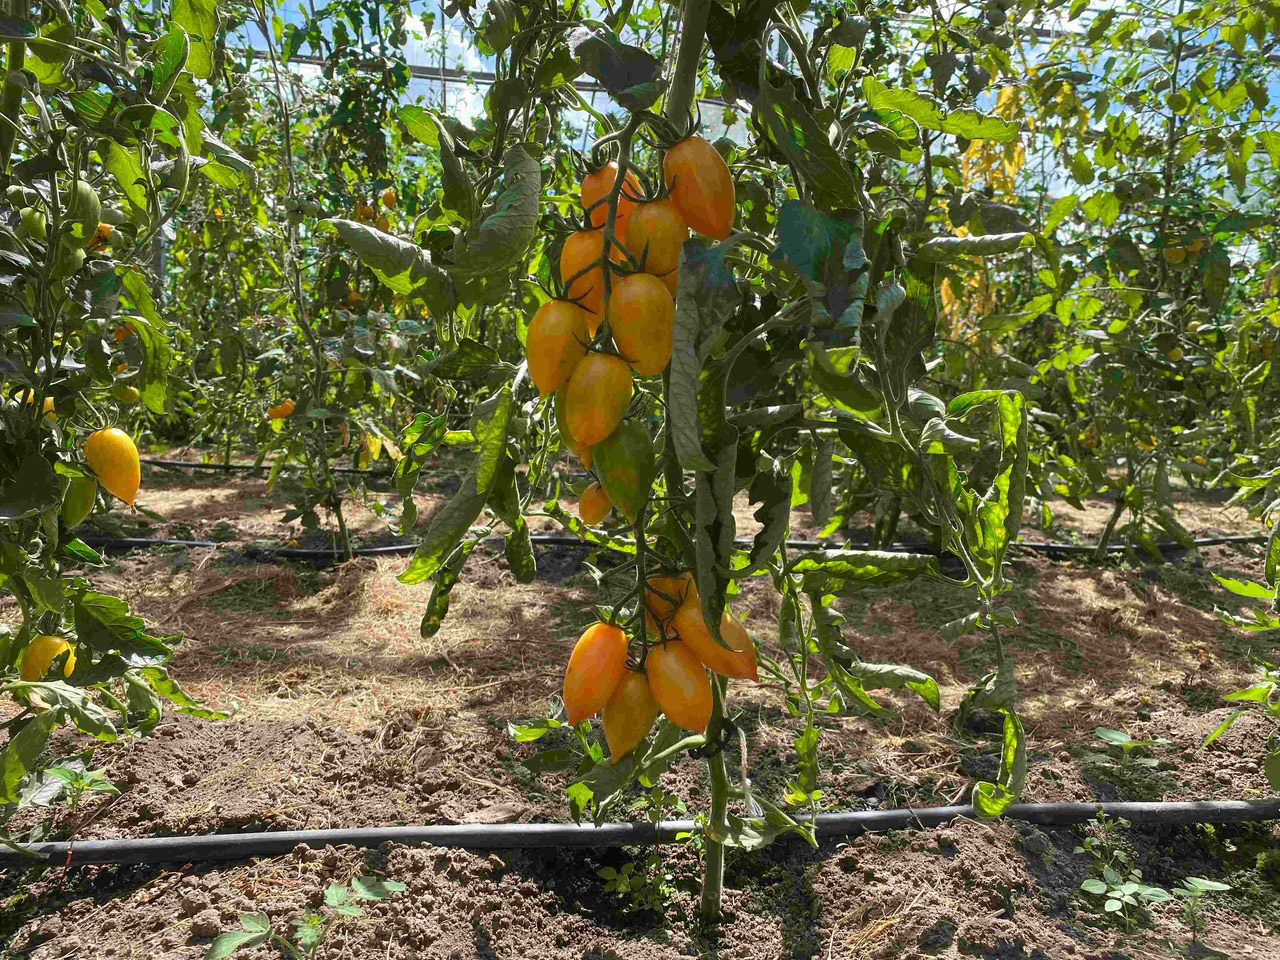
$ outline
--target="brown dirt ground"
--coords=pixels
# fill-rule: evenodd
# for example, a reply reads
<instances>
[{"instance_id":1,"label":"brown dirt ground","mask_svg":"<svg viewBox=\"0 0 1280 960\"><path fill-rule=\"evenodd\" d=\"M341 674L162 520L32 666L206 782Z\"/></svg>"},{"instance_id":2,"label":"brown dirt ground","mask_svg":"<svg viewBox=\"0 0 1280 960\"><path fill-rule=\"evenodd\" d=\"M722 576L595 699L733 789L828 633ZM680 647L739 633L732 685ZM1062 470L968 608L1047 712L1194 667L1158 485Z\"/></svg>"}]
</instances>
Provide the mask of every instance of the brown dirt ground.
<instances>
[{"instance_id":1,"label":"brown dirt ground","mask_svg":"<svg viewBox=\"0 0 1280 960\"><path fill-rule=\"evenodd\" d=\"M408 891L337 924L317 957L796 958L836 957L1149 958L1179 955L1280 958L1280 877L1255 866L1259 853L1280 857L1275 827L1131 829L1125 839L1148 881L1171 887L1189 874L1223 879L1236 889L1209 902L1200 946L1192 947L1175 905L1156 905L1133 932L1101 919L1078 888L1089 867L1073 830L962 822L940 830L868 836L811 850L794 840L729 858L726 923L716 936L691 924L698 865L688 846L666 848L674 887L666 918L628 912L595 871L642 854L623 851L483 854L435 849L325 850L236 865L80 868L1 880L3 957L200 957L217 930L234 928L238 912L261 909L283 925L321 902L326 884L372 870L410 884ZM170 715L150 737L99 747L94 762L123 787L120 796L87 802L74 821L86 837L456 821L498 822L563 819L563 775L533 775L521 764L539 747L513 744L505 724L544 715L596 593L578 565L586 550L542 551L537 583L517 585L497 551L477 550L465 570L443 629L428 641L417 630L430 587L396 582L403 560L364 558L334 570L242 562L222 550L160 550L113 560L93 581L126 600L158 630L185 634L171 669L189 692L234 714L219 722ZM1024 624L1010 638L1031 746L1026 800L1192 799L1261 796L1269 792L1258 766L1268 728L1250 716L1203 753L1199 745L1229 711L1219 697L1250 682L1249 655L1277 652L1263 637L1232 632L1212 612L1230 599L1210 581L1208 569L1257 575L1259 550L1217 547L1159 568L1102 567L1019 559L1008 599ZM885 715L820 719L823 802L833 809L943 804L961 799L972 780L994 774L997 743L983 728L955 731L948 721L964 692L992 663L989 642L977 634L946 645L936 628L969 610L970 599L931 583L841 597L847 639L866 660L908 663L932 673L943 691L941 716L909 695L885 694ZM148 504L172 524L278 538L281 504L254 480L191 479L152 493ZM751 745L747 772L756 786L774 797L786 787L798 728L775 693L735 681L731 701ZM1155 770L1102 759L1092 731L1101 725L1170 741L1154 748ZM733 603L768 654L778 602L766 580L755 579ZM704 770L686 758L662 779L697 812L705 802ZM49 829L66 837L74 823L60 810ZM1222 531L1207 512L1195 532ZM280 955L261 948L241 954L250 960ZM753 532L745 506L738 531Z\"/></svg>"}]
</instances>

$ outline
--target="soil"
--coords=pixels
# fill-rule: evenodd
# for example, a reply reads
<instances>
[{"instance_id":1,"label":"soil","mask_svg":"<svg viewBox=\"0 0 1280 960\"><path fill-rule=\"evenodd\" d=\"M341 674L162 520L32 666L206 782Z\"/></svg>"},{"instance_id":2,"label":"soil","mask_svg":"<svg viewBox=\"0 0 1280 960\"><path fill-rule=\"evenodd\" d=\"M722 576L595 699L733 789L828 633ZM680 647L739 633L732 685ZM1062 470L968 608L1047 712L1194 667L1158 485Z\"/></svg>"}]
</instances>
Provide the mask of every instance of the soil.
<instances>
[{"instance_id":1,"label":"soil","mask_svg":"<svg viewBox=\"0 0 1280 960\"><path fill-rule=\"evenodd\" d=\"M1155 904L1126 927L1079 890L1091 858L1073 852L1084 831L962 821L946 827L825 842L815 851L793 838L728 858L725 922L716 933L694 924L699 863L689 844L665 845L655 874L646 849L476 852L388 845L377 851L331 848L245 863L13 871L0 879L0 957L202 957L217 932L238 929L240 913L262 911L286 935L305 912L320 909L328 887L370 872L408 885L355 918L335 914L316 957L781 958L856 957L1033 958L1280 957L1280 837L1274 825L1119 829L1112 837L1151 882L1171 889L1189 875L1221 880L1233 890L1208 898L1195 944L1176 904ZM546 715L568 655L597 595L580 547L539 550L539 581L517 585L496 545L470 557L440 633L423 640L418 625L431 587L398 584L403 558L363 558L335 569L249 562L225 549L147 551L118 557L91 575L95 585L122 596L159 632L184 634L171 670L188 692L233 715L219 722L169 714L150 736L99 746L93 758L122 792L16 824L55 837L110 837L409 823L561 820L567 816L563 774L534 774L523 763L557 738L517 745L506 726ZM1213 613L1235 599L1214 585L1208 571L1258 577L1259 546L1205 548L1158 567L1098 566L1020 557L1007 599L1023 625L1009 635L1030 743L1027 801L1246 798L1271 794L1259 765L1269 727L1252 714L1204 751L1200 745L1231 711L1221 697L1252 682L1251 656L1276 655L1276 638L1230 630ZM835 810L961 802L974 779L994 774L999 743L982 717L958 731L951 722L963 693L992 666L993 652L985 634L943 643L937 627L969 611L972 598L938 584L918 583L843 595L846 640L868 661L909 663L936 677L942 693L940 714L907 692L876 692L882 715L822 717L818 723L822 805ZM259 479L213 477L161 481L150 477L148 536L186 524L199 539L218 528L234 542L303 534L279 522L287 503ZM797 723L777 693L735 681L730 702L750 745L745 771L759 792L778 798L794 775ZM775 655L777 599L764 577L746 581L733 603L766 654ZM627 895L607 891L598 871L626 866L663 884L664 913L630 909ZM686 757L660 780L695 813L706 806L705 768ZM1163 741L1134 754L1156 764L1125 763L1094 736L1100 726ZM1202 503L1180 514L1195 533L1253 532ZM370 538L382 524L374 512L352 506L353 527ZM264 945L235 954L253 960L284 955ZM745 503L739 513L739 535L755 530ZM817 533L798 513L792 536ZM421 504L424 516L445 492L428 491ZM733 750L730 777L741 778L743 759Z\"/></svg>"}]
</instances>

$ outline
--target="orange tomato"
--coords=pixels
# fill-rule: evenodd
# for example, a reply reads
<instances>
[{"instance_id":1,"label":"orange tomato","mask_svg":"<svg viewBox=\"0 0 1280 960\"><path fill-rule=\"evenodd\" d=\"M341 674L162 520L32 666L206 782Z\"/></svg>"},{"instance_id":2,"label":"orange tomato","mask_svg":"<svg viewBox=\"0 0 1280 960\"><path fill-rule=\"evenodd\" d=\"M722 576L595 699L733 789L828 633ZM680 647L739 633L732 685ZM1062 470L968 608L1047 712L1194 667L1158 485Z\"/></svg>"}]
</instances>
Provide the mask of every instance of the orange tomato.
<instances>
[{"instance_id":1,"label":"orange tomato","mask_svg":"<svg viewBox=\"0 0 1280 960\"><path fill-rule=\"evenodd\" d=\"M604 288L603 272L597 262L602 258L603 242L603 231L599 229L589 229L575 232L567 238L561 252L559 266L561 284L565 284L565 297L576 302L588 312L588 331L593 337L599 327L603 308ZM612 255L615 260L621 255L615 250ZM585 270L576 280L569 280Z\"/></svg>"},{"instance_id":2,"label":"orange tomato","mask_svg":"<svg viewBox=\"0 0 1280 960\"><path fill-rule=\"evenodd\" d=\"M385 215L383 215L378 217L375 224L378 230L385 233L390 231L391 225L391 220Z\"/></svg>"},{"instance_id":3,"label":"orange tomato","mask_svg":"<svg viewBox=\"0 0 1280 960\"><path fill-rule=\"evenodd\" d=\"M575 456L580 460L584 469L590 470L593 462L593 451L590 445L581 444L572 434L566 413L564 401L565 391L561 390L556 394L555 405L556 419L564 446Z\"/></svg>"},{"instance_id":4,"label":"orange tomato","mask_svg":"<svg viewBox=\"0 0 1280 960\"><path fill-rule=\"evenodd\" d=\"M397 202L397 196L393 188L388 187L384 192L382 196L383 205L387 208L394 208Z\"/></svg>"},{"instance_id":5,"label":"orange tomato","mask_svg":"<svg viewBox=\"0 0 1280 960\"><path fill-rule=\"evenodd\" d=\"M682 604L692 585L692 574L687 572L676 575L653 575L647 578L647 585L645 603L648 611L658 622L667 623L672 619L677 608Z\"/></svg>"},{"instance_id":6,"label":"orange tomato","mask_svg":"<svg viewBox=\"0 0 1280 960\"><path fill-rule=\"evenodd\" d=\"M592 481L584 490L579 500L578 507L579 518L590 527L596 525L603 521L613 507L612 503L598 482Z\"/></svg>"},{"instance_id":7,"label":"orange tomato","mask_svg":"<svg viewBox=\"0 0 1280 960\"><path fill-rule=\"evenodd\" d=\"M113 331L113 339L117 342L122 342L129 336L129 332L124 326L117 326Z\"/></svg>"},{"instance_id":8,"label":"orange tomato","mask_svg":"<svg viewBox=\"0 0 1280 960\"><path fill-rule=\"evenodd\" d=\"M614 354L588 353L576 367L564 389L564 419L561 426L567 425L571 435L579 445L593 446L611 435L623 418L634 391L631 372L626 362Z\"/></svg>"},{"instance_id":9,"label":"orange tomato","mask_svg":"<svg viewBox=\"0 0 1280 960\"><path fill-rule=\"evenodd\" d=\"M741 623L726 610L722 614L720 629L721 637L733 649L728 649L718 643L708 630L702 610L700 597L694 586L674 615L673 626L680 639L685 642L703 664L721 676L758 681L758 671L755 646Z\"/></svg>"},{"instance_id":10,"label":"orange tomato","mask_svg":"<svg viewBox=\"0 0 1280 960\"><path fill-rule=\"evenodd\" d=\"M607 220L608 205L604 201L612 190L619 169L616 161L610 161L602 167L586 175L581 184L581 203L584 210L588 210L592 227L603 227ZM634 174L629 169L619 196L615 226L615 233L620 239L624 233L623 228L636 206L635 199L641 195L640 185Z\"/></svg>"},{"instance_id":11,"label":"orange tomato","mask_svg":"<svg viewBox=\"0 0 1280 960\"><path fill-rule=\"evenodd\" d=\"M735 213L735 194L732 176L722 157L708 141L701 137L691 136L674 145L666 151L663 162L664 181L674 206L689 227L703 235L716 240L724 240L729 236L733 226Z\"/></svg>"},{"instance_id":12,"label":"orange tomato","mask_svg":"<svg viewBox=\"0 0 1280 960\"><path fill-rule=\"evenodd\" d=\"M87 249L94 251L103 249L106 245L113 231L113 225L105 223L99 223Z\"/></svg>"},{"instance_id":13,"label":"orange tomato","mask_svg":"<svg viewBox=\"0 0 1280 960\"><path fill-rule=\"evenodd\" d=\"M603 727L610 754L611 764L617 763L643 742L661 710L652 693L646 674L637 670L627 669L602 711Z\"/></svg>"},{"instance_id":14,"label":"orange tomato","mask_svg":"<svg viewBox=\"0 0 1280 960\"><path fill-rule=\"evenodd\" d=\"M89 466L97 476L98 480L103 488L128 504L133 506L140 481L140 464L137 449L131 438L120 429L112 427L96 431L87 438L84 445L84 453Z\"/></svg>"},{"instance_id":15,"label":"orange tomato","mask_svg":"<svg viewBox=\"0 0 1280 960\"><path fill-rule=\"evenodd\" d=\"M283 398L281 401L274 405L269 406L267 410L268 417L271 419L283 419L288 417L295 411L295 405L291 398Z\"/></svg>"},{"instance_id":16,"label":"orange tomato","mask_svg":"<svg viewBox=\"0 0 1280 960\"><path fill-rule=\"evenodd\" d=\"M658 278L644 272L623 277L612 292L608 312L611 332L618 350L636 372L645 376L661 375L672 357L675 309L672 297Z\"/></svg>"},{"instance_id":17,"label":"orange tomato","mask_svg":"<svg viewBox=\"0 0 1280 960\"><path fill-rule=\"evenodd\" d=\"M688 227L669 197L639 205L631 214L624 239L628 252L642 264L641 269L658 277L674 296L681 247L688 234Z\"/></svg>"},{"instance_id":18,"label":"orange tomato","mask_svg":"<svg viewBox=\"0 0 1280 960\"><path fill-rule=\"evenodd\" d=\"M571 653L564 679L563 696L568 722L575 724L592 716L602 709L620 682L626 666L627 644L625 633L618 627L598 621L584 631Z\"/></svg>"},{"instance_id":19,"label":"orange tomato","mask_svg":"<svg viewBox=\"0 0 1280 960\"><path fill-rule=\"evenodd\" d=\"M541 305L531 321L525 338L525 350L530 377L544 398L567 383L575 367L586 355L589 338L587 313L575 304L564 300L553 300Z\"/></svg>"},{"instance_id":20,"label":"orange tomato","mask_svg":"<svg viewBox=\"0 0 1280 960\"><path fill-rule=\"evenodd\" d=\"M691 732L700 733L706 729L712 709L712 695L709 678L703 665L689 647L680 640L672 640L649 649L646 660L646 673L652 694L666 716L674 723Z\"/></svg>"}]
</instances>

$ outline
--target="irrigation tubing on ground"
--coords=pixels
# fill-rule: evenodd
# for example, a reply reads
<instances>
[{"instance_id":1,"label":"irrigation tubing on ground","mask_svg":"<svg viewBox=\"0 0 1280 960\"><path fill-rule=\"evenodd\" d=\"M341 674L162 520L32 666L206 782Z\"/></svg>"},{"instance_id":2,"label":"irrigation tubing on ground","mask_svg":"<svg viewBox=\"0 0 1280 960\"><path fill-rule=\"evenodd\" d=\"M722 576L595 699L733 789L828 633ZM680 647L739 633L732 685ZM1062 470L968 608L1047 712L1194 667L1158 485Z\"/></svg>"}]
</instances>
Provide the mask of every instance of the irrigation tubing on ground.
<instances>
[{"instance_id":1,"label":"irrigation tubing on ground","mask_svg":"<svg viewBox=\"0 0 1280 960\"><path fill-rule=\"evenodd\" d=\"M167 469L186 469L207 470L223 472L239 472L260 473L271 469L269 464L224 463L141 458L141 464ZM330 470L335 473L360 475L389 480L393 474L391 470L374 470L349 467L333 466ZM297 465L288 465L286 469L302 469Z\"/></svg>"},{"instance_id":2,"label":"irrigation tubing on ground","mask_svg":"<svg viewBox=\"0 0 1280 960\"><path fill-rule=\"evenodd\" d=\"M154 538L126 538L84 533L79 538L89 546L108 552L119 552L156 547L214 548L223 545L213 541ZM282 559L314 562L335 562L344 558L343 552L336 548L303 548L254 545L243 548L244 557L261 560ZM1044 554L1052 558L1096 553L1096 546L1086 544L1017 542L1014 549ZM351 556L399 556L413 554L418 544L405 543L371 547L356 547L351 550ZM1234 535L1197 538L1193 541L1195 547L1246 543L1259 544L1267 541L1267 535ZM788 550L867 549L867 544L848 543L843 544L802 540L787 540ZM543 546L591 547L596 545L572 536L552 535L531 535L532 544ZM881 549L892 553L932 552L932 546L924 541L891 544ZM1188 548L1178 541L1161 541L1156 546L1163 552L1180 552ZM1108 553L1116 553L1125 550L1124 544L1108 544ZM745 538L734 541L738 546L750 546L753 541Z\"/></svg>"},{"instance_id":3,"label":"irrigation tubing on ground","mask_svg":"<svg viewBox=\"0 0 1280 960\"><path fill-rule=\"evenodd\" d=\"M696 829L692 819L656 822L607 823L599 826L565 823L453 824L324 829L31 843L12 848L0 847L0 865L65 864L121 864L242 860L285 854L302 845L313 848L339 844L371 849L387 842L479 849L606 847L667 842ZM1005 810L1004 819L1058 827L1086 822L1102 814L1139 823L1163 825L1201 823L1219 824L1280 819L1280 800L1248 801L1057 803L1017 803ZM902 829L925 829L976 816L970 805L820 814L815 818L817 835L823 838Z\"/></svg>"}]
</instances>

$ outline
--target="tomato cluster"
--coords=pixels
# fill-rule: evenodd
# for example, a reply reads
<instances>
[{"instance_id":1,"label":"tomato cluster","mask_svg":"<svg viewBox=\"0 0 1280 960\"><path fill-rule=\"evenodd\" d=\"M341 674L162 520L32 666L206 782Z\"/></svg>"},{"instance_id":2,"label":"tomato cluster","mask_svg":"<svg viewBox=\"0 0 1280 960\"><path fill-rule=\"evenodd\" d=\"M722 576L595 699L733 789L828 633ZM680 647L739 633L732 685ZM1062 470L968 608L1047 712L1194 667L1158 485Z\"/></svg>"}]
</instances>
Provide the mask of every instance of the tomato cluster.
<instances>
[{"instance_id":1,"label":"tomato cluster","mask_svg":"<svg viewBox=\"0 0 1280 960\"><path fill-rule=\"evenodd\" d=\"M714 639L703 617L701 598L689 572L673 575L657 575L647 578L645 596L645 631L655 643L645 649L641 667L628 664L628 642L625 632L616 625L598 622L588 627L575 645L565 673L563 696L567 718L573 724L600 713L612 763L617 763L643 741L660 713L682 728L698 734L706 730L714 702L707 669L728 678L759 680L755 646L742 624L726 610L722 616L720 632L726 646Z\"/></svg>"},{"instance_id":2,"label":"tomato cluster","mask_svg":"<svg viewBox=\"0 0 1280 960\"><path fill-rule=\"evenodd\" d=\"M564 297L544 303L531 319L524 343L529 374L543 397L555 395L557 421L565 444L590 470L595 446L615 435L634 393L633 375L658 376L666 370L673 353L676 291L680 250L691 229L718 240L728 237L734 220L734 186L728 166L707 140L692 135L668 149L662 169L667 193L655 199L643 198L638 179L628 170L619 191L612 234L607 237L608 201L618 177L618 164L611 161L582 178L580 197L587 225L567 237L560 252L559 275ZM588 525L603 521L613 504L596 483L579 505L579 515ZM596 342L603 320L608 319L608 336Z\"/></svg>"}]
</instances>

